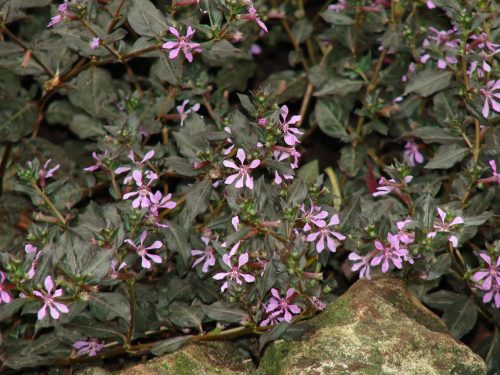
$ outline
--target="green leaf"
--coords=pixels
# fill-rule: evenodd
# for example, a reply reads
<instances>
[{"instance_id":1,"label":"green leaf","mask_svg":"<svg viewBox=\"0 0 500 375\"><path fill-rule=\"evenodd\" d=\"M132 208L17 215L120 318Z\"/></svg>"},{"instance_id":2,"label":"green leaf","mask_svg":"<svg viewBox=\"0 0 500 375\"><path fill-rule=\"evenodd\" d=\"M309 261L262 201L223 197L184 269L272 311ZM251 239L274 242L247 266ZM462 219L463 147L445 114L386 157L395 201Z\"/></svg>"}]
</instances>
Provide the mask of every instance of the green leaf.
<instances>
[{"instance_id":1,"label":"green leaf","mask_svg":"<svg viewBox=\"0 0 500 375\"><path fill-rule=\"evenodd\" d=\"M450 85L451 80L453 73L449 71L436 71L427 69L423 71L419 72L412 76L405 90L404 95L411 93L416 93L421 96L426 97L446 88Z\"/></svg>"},{"instance_id":2,"label":"green leaf","mask_svg":"<svg viewBox=\"0 0 500 375\"><path fill-rule=\"evenodd\" d=\"M292 29L292 34L294 38L297 43L303 43L310 38L311 35L313 30L313 27L310 21L306 18L301 19L295 23Z\"/></svg>"},{"instance_id":3,"label":"green leaf","mask_svg":"<svg viewBox=\"0 0 500 375\"><path fill-rule=\"evenodd\" d=\"M449 272L451 264L451 256L447 253L443 253L445 254L442 254L432 263L427 276L426 280L432 280L436 279Z\"/></svg>"},{"instance_id":4,"label":"green leaf","mask_svg":"<svg viewBox=\"0 0 500 375\"><path fill-rule=\"evenodd\" d=\"M438 127L424 126L425 127L420 127L414 130L413 133L415 136L421 138L425 143L429 144L433 143L446 144L453 144L461 141L461 137L455 134L452 130Z\"/></svg>"},{"instance_id":5,"label":"green leaf","mask_svg":"<svg viewBox=\"0 0 500 375\"><path fill-rule=\"evenodd\" d=\"M451 167L462 160L469 153L469 149L465 147L461 147L456 144L452 144L450 145L444 145L440 146L438 150L433 159L428 162L425 166L425 168L430 169L446 169Z\"/></svg>"},{"instance_id":6,"label":"green leaf","mask_svg":"<svg viewBox=\"0 0 500 375\"><path fill-rule=\"evenodd\" d=\"M37 109L35 103L18 98L0 98L0 141L5 142L17 142L32 131L37 119Z\"/></svg>"},{"instance_id":7,"label":"green leaf","mask_svg":"<svg viewBox=\"0 0 500 375\"><path fill-rule=\"evenodd\" d=\"M350 145L342 148L341 151L341 156L339 161L339 165L340 169L350 177L355 177L358 173L361 168L364 164L366 153L366 149L361 147L354 147Z\"/></svg>"},{"instance_id":8,"label":"green leaf","mask_svg":"<svg viewBox=\"0 0 500 375\"><path fill-rule=\"evenodd\" d=\"M440 291L424 296L424 302L430 306L444 311L442 318L447 325L453 335L458 339L469 332L475 325L477 318L477 309L473 300L473 296L467 296L444 290L440 290Z\"/></svg>"},{"instance_id":9,"label":"green leaf","mask_svg":"<svg viewBox=\"0 0 500 375\"><path fill-rule=\"evenodd\" d=\"M170 353L174 352L182 347L189 342L192 336L188 335L189 336L181 336L168 339L159 342L154 345L151 350L151 353L157 356L162 355L166 353Z\"/></svg>"},{"instance_id":10,"label":"green leaf","mask_svg":"<svg viewBox=\"0 0 500 375\"><path fill-rule=\"evenodd\" d=\"M191 249L188 242L188 235L186 231L182 227L178 225L173 223L169 223L169 227L166 233L168 248L179 254L186 265L191 258Z\"/></svg>"},{"instance_id":11,"label":"green leaf","mask_svg":"<svg viewBox=\"0 0 500 375\"><path fill-rule=\"evenodd\" d=\"M362 81L358 81L349 79L339 78L331 78L320 87L319 90L314 93L314 96L320 97L330 95L339 95L344 96L351 93L358 92L362 88L364 84Z\"/></svg>"},{"instance_id":12,"label":"green leaf","mask_svg":"<svg viewBox=\"0 0 500 375\"><path fill-rule=\"evenodd\" d=\"M335 98L329 99L319 99L316 104L315 109L315 115L318 122L318 125L323 132L329 136L340 139L344 139L349 136L346 130L349 123L349 112L339 99Z\"/></svg>"},{"instance_id":13,"label":"green leaf","mask_svg":"<svg viewBox=\"0 0 500 375\"><path fill-rule=\"evenodd\" d=\"M166 54L163 52L157 62L153 65L152 69L152 73L162 81L168 82L174 85L180 85L182 81L183 68L182 59L177 59L173 60L168 58Z\"/></svg>"},{"instance_id":14,"label":"green leaf","mask_svg":"<svg viewBox=\"0 0 500 375\"><path fill-rule=\"evenodd\" d=\"M222 66L227 64L227 60L232 60L230 59L239 60L251 60L251 57L245 52L235 47L227 40L224 39L217 42L211 46L207 46L202 55L205 62L211 66Z\"/></svg>"},{"instance_id":15,"label":"green leaf","mask_svg":"<svg viewBox=\"0 0 500 375\"><path fill-rule=\"evenodd\" d=\"M350 17L343 13L334 11L332 10L328 10L321 13L320 14L321 16L325 21L334 25L340 25L345 26L352 25L354 24L354 20Z\"/></svg>"},{"instance_id":16,"label":"green leaf","mask_svg":"<svg viewBox=\"0 0 500 375\"><path fill-rule=\"evenodd\" d=\"M93 68L85 71L77 76L73 82L75 88L69 92L69 100L75 105L83 109L92 116L99 117L105 117L114 118L118 115L114 104L117 100L117 96L114 90L113 82L110 73L101 68Z\"/></svg>"},{"instance_id":17,"label":"green leaf","mask_svg":"<svg viewBox=\"0 0 500 375\"><path fill-rule=\"evenodd\" d=\"M318 160L314 160L300 167L297 173L297 177L305 182L305 183L309 184L313 184L317 181L316 180L319 175L319 162Z\"/></svg>"},{"instance_id":18,"label":"green leaf","mask_svg":"<svg viewBox=\"0 0 500 375\"><path fill-rule=\"evenodd\" d=\"M290 325L289 323L283 321L274 327L268 332L260 336L259 341L259 350L262 351L267 343L273 341L274 341L281 337L286 331Z\"/></svg>"},{"instance_id":19,"label":"green leaf","mask_svg":"<svg viewBox=\"0 0 500 375\"><path fill-rule=\"evenodd\" d=\"M205 315L204 311L200 305L189 305L185 303L175 301L171 304L168 309L168 319L175 325L179 327L186 328L196 328L201 330L202 321Z\"/></svg>"},{"instance_id":20,"label":"green leaf","mask_svg":"<svg viewBox=\"0 0 500 375\"><path fill-rule=\"evenodd\" d=\"M91 297L89 301L89 305L93 314L98 320L105 321L109 321L115 318L119 317L128 322L130 321L130 306L126 297L119 293L116 292L112 293L99 293Z\"/></svg>"},{"instance_id":21,"label":"green leaf","mask_svg":"<svg viewBox=\"0 0 500 375\"><path fill-rule=\"evenodd\" d=\"M243 310L235 304L229 304L222 302L218 301L210 305L201 305L201 307L209 319L211 319L217 322L226 323L237 323L242 321L246 319L248 314Z\"/></svg>"},{"instance_id":22,"label":"green leaf","mask_svg":"<svg viewBox=\"0 0 500 375\"><path fill-rule=\"evenodd\" d=\"M128 14L128 21L133 30L138 34L142 36L161 37L162 33L166 32L169 26L165 18L162 14L153 4L150 0L131 0L131 2Z\"/></svg>"},{"instance_id":23,"label":"green leaf","mask_svg":"<svg viewBox=\"0 0 500 375\"><path fill-rule=\"evenodd\" d=\"M184 208L180 216L180 221L185 229L188 230L192 227L192 224L195 219L197 215L204 213L208 207L210 195L212 190L212 186L211 181L207 180L203 180L196 183L186 194L186 203Z\"/></svg>"},{"instance_id":24,"label":"green leaf","mask_svg":"<svg viewBox=\"0 0 500 375\"><path fill-rule=\"evenodd\" d=\"M7 304L1 304L0 307L0 322L1 322L9 318L16 313L28 302L29 302L27 299L23 298L17 298Z\"/></svg>"}]
</instances>

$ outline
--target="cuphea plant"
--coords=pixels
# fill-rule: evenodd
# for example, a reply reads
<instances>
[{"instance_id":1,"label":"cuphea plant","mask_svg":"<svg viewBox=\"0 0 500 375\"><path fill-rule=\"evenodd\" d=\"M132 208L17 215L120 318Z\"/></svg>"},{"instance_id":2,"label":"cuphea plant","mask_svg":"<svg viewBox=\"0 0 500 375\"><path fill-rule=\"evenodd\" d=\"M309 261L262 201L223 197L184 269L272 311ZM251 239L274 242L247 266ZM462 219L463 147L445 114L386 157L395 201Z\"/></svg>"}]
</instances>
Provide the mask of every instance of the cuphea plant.
<instances>
[{"instance_id":1,"label":"cuphea plant","mask_svg":"<svg viewBox=\"0 0 500 375\"><path fill-rule=\"evenodd\" d=\"M21 369L39 366L64 366L123 355L171 352L192 341L218 339L259 340L260 350L277 337L294 338L308 327L300 322L324 309L339 281L390 272L399 274L426 304L444 312L443 318L458 339L475 328L479 311L492 332L479 346L492 372L500 370L499 328L500 286L498 220L500 80L498 76L498 10L493 1L342 0L338 1L152 0L25 0L0 2L0 194L0 358L3 368ZM314 148L327 142L329 157L321 160L326 176L321 175Z\"/></svg>"}]
</instances>

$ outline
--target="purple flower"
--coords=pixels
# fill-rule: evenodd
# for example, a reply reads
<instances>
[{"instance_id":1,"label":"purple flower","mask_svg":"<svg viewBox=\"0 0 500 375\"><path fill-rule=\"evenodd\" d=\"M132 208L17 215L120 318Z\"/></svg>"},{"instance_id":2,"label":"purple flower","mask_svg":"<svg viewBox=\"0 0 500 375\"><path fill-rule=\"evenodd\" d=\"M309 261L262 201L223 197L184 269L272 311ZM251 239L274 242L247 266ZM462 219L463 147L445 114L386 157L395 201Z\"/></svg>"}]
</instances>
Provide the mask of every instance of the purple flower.
<instances>
[{"instance_id":1,"label":"purple flower","mask_svg":"<svg viewBox=\"0 0 500 375\"><path fill-rule=\"evenodd\" d=\"M189 39L194 35L195 31L191 26L189 26L185 36L180 36L177 30L173 27L169 27L169 31L177 38L177 41L169 41L163 44L162 48L170 50L169 55L169 59L176 59L181 49L186 59L191 63L193 60L193 52L202 52L201 44L189 42Z\"/></svg>"},{"instance_id":2,"label":"purple flower","mask_svg":"<svg viewBox=\"0 0 500 375\"><path fill-rule=\"evenodd\" d=\"M426 5L428 9L432 9L436 8L436 6L431 0L427 0L426 3Z\"/></svg>"},{"instance_id":3,"label":"purple flower","mask_svg":"<svg viewBox=\"0 0 500 375\"><path fill-rule=\"evenodd\" d=\"M112 262L111 263L110 268L109 275L112 279L116 279L119 277L119 273L123 268L127 266L128 265L124 262L122 262L116 269L117 263L114 259L110 261Z\"/></svg>"},{"instance_id":4,"label":"purple flower","mask_svg":"<svg viewBox=\"0 0 500 375\"><path fill-rule=\"evenodd\" d=\"M109 155L108 150L105 150L104 154L100 155L99 155L95 152L92 153L92 157L96 162L94 165L84 168L85 171L90 172L94 172L100 169L104 166L103 161Z\"/></svg>"},{"instance_id":5,"label":"purple flower","mask_svg":"<svg viewBox=\"0 0 500 375\"><path fill-rule=\"evenodd\" d=\"M99 37L93 37L89 45L90 45L90 48L94 50L98 48L101 42Z\"/></svg>"},{"instance_id":6,"label":"purple flower","mask_svg":"<svg viewBox=\"0 0 500 375\"><path fill-rule=\"evenodd\" d=\"M162 192L158 191L154 194L149 195L150 203L149 210L153 215L154 216L158 216L158 213L159 209L171 209L175 208L177 204L173 201L171 200L172 196L171 192L165 196L162 196Z\"/></svg>"},{"instance_id":7,"label":"purple flower","mask_svg":"<svg viewBox=\"0 0 500 375\"><path fill-rule=\"evenodd\" d=\"M319 227L323 227L327 225L325 220L328 216L328 211L322 209L321 207L316 205L311 202L311 207L307 212L303 203L300 208L300 209L303 214L303 219L306 223L303 228L303 232L307 232L311 230L311 223Z\"/></svg>"},{"instance_id":8,"label":"purple flower","mask_svg":"<svg viewBox=\"0 0 500 375\"><path fill-rule=\"evenodd\" d=\"M27 275L30 280L34 278L36 268L38 264L39 259L42 253L41 251L37 251L39 250L34 246L30 244L26 244L25 246L25 250L26 254L35 254L34 259L33 257L32 262L29 270L28 271Z\"/></svg>"},{"instance_id":9,"label":"purple flower","mask_svg":"<svg viewBox=\"0 0 500 375\"><path fill-rule=\"evenodd\" d=\"M463 224L464 222L462 217L458 216L454 218L448 223L446 223L446 217L447 215L445 211L438 207L437 209L441 222L434 223L434 231L428 233L427 238L434 238L438 232L450 233L453 229L451 227L459 224ZM457 247L458 243L458 240L456 236L452 234L448 239L450 243L451 243L453 247Z\"/></svg>"},{"instance_id":10,"label":"purple flower","mask_svg":"<svg viewBox=\"0 0 500 375\"><path fill-rule=\"evenodd\" d=\"M489 163L492 172L492 176L478 180L479 183L495 183L500 184L500 173L497 173L497 168L495 160L490 160Z\"/></svg>"},{"instance_id":11,"label":"purple flower","mask_svg":"<svg viewBox=\"0 0 500 375\"><path fill-rule=\"evenodd\" d=\"M5 281L6 279L5 275L1 270L0 272L0 304L4 303L8 304L11 300L11 296L10 295L7 291L7 289L5 285Z\"/></svg>"},{"instance_id":12,"label":"purple flower","mask_svg":"<svg viewBox=\"0 0 500 375\"><path fill-rule=\"evenodd\" d=\"M196 112L200 109L200 105L201 104L197 103L190 108L186 110L185 108L188 103L190 102L189 99L185 99L182 104L176 107L181 119L181 122L180 126L182 127L184 123L184 121L188 116L191 112Z\"/></svg>"},{"instance_id":13,"label":"purple flower","mask_svg":"<svg viewBox=\"0 0 500 375\"><path fill-rule=\"evenodd\" d=\"M246 0L244 1L248 4L247 5L248 14L244 14L240 15L241 19L243 19L249 21L255 21L262 30L267 33L268 31L267 27L266 26L261 20L256 9L255 9L252 1L250 0Z\"/></svg>"},{"instance_id":14,"label":"purple flower","mask_svg":"<svg viewBox=\"0 0 500 375\"><path fill-rule=\"evenodd\" d=\"M44 304L39 310L37 314L38 320L43 320L46 315L47 306L53 319L58 319L60 315L59 312L64 313L68 313L69 311L68 307L64 304L55 301L54 298L63 296L63 288L57 289L52 293L54 286L51 276L47 276L44 281L45 291L34 291L32 294L40 298L41 298Z\"/></svg>"},{"instance_id":15,"label":"purple flower","mask_svg":"<svg viewBox=\"0 0 500 375\"><path fill-rule=\"evenodd\" d=\"M306 241L311 242L317 240L316 245L316 250L319 254L324 250L325 246L325 242L328 249L332 252L336 252L336 244L334 238L338 240L344 240L346 237L343 235L330 229L331 227L339 224L340 222L338 215L334 214L331 218L328 224L320 228L317 232L311 233L306 237Z\"/></svg>"},{"instance_id":16,"label":"purple flower","mask_svg":"<svg viewBox=\"0 0 500 375\"><path fill-rule=\"evenodd\" d=\"M60 165L58 164L52 168L49 168L49 164L51 163L52 159L48 159L45 163L43 167L39 169L38 176L38 181L39 185L43 188L46 184L46 179L53 177L55 172L60 168ZM30 160L27 164L31 167L32 166L32 162Z\"/></svg>"},{"instance_id":17,"label":"purple flower","mask_svg":"<svg viewBox=\"0 0 500 375\"><path fill-rule=\"evenodd\" d=\"M359 270L359 277L363 279L371 279L370 272L370 266L367 258L366 257L362 257L356 253L355 252L351 252L348 258L350 260L354 262L355 262L352 266L351 271L355 272Z\"/></svg>"},{"instance_id":18,"label":"purple flower","mask_svg":"<svg viewBox=\"0 0 500 375\"><path fill-rule=\"evenodd\" d=\"M287 289L286 298L281 298L279 292L274 288L272 288L271 291L272 296L269 301L265 308L266 313L273 316L279 321L285 321L290 323L293 315L297 315L301 312L301 308L297 305L291 303L297 294L297 292L292 288ZM261 323L262 326L268 325L268 318Z\"/></svg>"},{"instance_id":19,"label":"purple flower","mask_svg":"<svg viewBox=\"0 0 500 375\"><path fill-rule=\"evenodd\" d=\"M332 4L328 6L328 10L332 10L336 12L344 11L347 7L348 6L347 1L348 0L339 0L336 4Z\"/></svg>"},{"instance_id":20,"label":"purple flower","mask_svg":"<svg viewBox=\"0 0 500 375\"><path fill-rule=\"evenodd\" d=\"M492 289L487 293L483 296L483 302L485 303L489 303L493 298L494 296L494 301L496 308L500 308L500 284L496 283L492 285Z\"/></svg>"},{"instance_id":21,"label":"purple flower","mask_svg":"<svg viewBox=\"0 0 500 375\"><path fill-rule=\"evenodd\" d=\"M148 247L144 247L144 242L147 236L147 230L144 230L140 236L140 244L136 245L132 240L126 238L125 242L129 244L136 252L141 258L141 266L146 269L151 269L151 264L150 260L154 262L159 264L162 262L162 258L157 255L148 253L148 251L158 249L163 246L162 242L157 240L153 244Z\"/></svg>"},{"instance_id":22,"label":"purple flower","mask_svg":"<svg viewBox=\"0 0 500 375\"><path fill-rule=\"evenodd\" d=\"M72 346L76 349L78 354L80 355L87 354L89 357L96 356L97 352L103 349L104 348L104 344L97 339L96 338L92 338L86 341L76 341Z\"/></svg>"},{"instance_id":23,"label":"purple flower","mask_svg":"<svg viewBox=\"0 0 500 375\"><path fill-rule=\"evenodd\" d=\"M388 232L387 238L389 243L386 245L382 244L379 240L374 242L376 250L380 252L375 256L374 256L370 263L371 266L378 266L382 261L382 265L381 269L384 274L389 270L390 262L397 268L400 269L402 268L402 256L406 257L409 252L405 249L401 249L399 242L399 237Z\"/></svg>"},{"instance_id":24,"label":"purple flower","mask_svg":"<svg viewBox=\"0 0 500 375\"><path fill-rule=\"evenodd\" d=\"M250 164L246 165L244 163L246 156L244 149L238 149L236 156L239 160L242 166L238 166L231 160L224 160L223 164L225 167L234 169L238 171L237 173L229 176L225 179L225 184L232 184L236 179L235 188L241 188L245 185L248 189L253 189L253 179L250 174L252 169L257 168L260 164L260 160L253 160Z\"/></svg>"},{"instance_id":25,"label":"purple flower","mask_svg":"<svg viewBox=\"0 0 500 375\"><path fill-rule=\"evenodd\" d=\"M280 128L284 135L284 140L286 144L293 147L296 143L300 143L296 135L304 134L300 130L296 128L290 126L297 124L301 119L301 115L294 115L287 121L289 110L287 106L283 105L280 110L280 118L281 116L280 124Z\"/></svg>"},{"instance_id":26,"label":"purple flower","mask_svg":"<svg viewBox=\"0 0 500 375\"><path fill-rule=\"evenodd\" d=\"M411 222L411 221L412 220L408 219L406 220L397 222L396 225L398 229L398 231L397 235L399 239L399 241L406 245L411 243L414 242L415 235L414 233L406 232L403 230L405 226Z\"/></svg>"},{"instance_id":27,"label":"purple flower","mask_svg":"<svg viewBox=\"0 0 500 375\"><path fill-rule=\"evenodd\" d=\"M492 80L487 83L486 87L479 90L480 94L485 97L482 112L483 117L488 118L490 109L490 103L492 108L496 112L500 112L500 102L497 101L497 99L500 99L500 92L496 92L500 89L500 80L496 81Z\"/></svg>"},{"instance_id":28,"label":"purple flower","mask_svg":"<svg viewBox=\"0 0 500 375\"><path fill-rule=\"evenodd\" d=\"M216 280L221 280L226 279L221 288L221 292L224 292L228 287L228 281L236 282L239 286L243 284L243 280L248 283L254 282L256 278L252 275L243 273L241 269L244 265L248 263L249 257L247 253L241 254L238 260L238 265L233 265L231 262L231 257L235 254L236 250L233 246L233 248L229 254L223 254L223 260L224 264L229 268L229 272L223 272L215 274L213 277Z\"/></svg>"},{"instance_id":29,"label":"purple flower","mask_svg":"<svg viewBox=\"0 0 500 375\"><path fill-rule=\"evenodd\" d=\"M147 184L144 184L142 172L136 170L132 172L132 177L134 180L138 189L137 191L124 194L123 199L126 200L133 196L137 196L132 203L132 208L139 208L137 207L147 208L151 206L151 198L153 195L151 192L151 188L150 186L157 177L155 174L149 175L149 180Z\"/></svg>"},{"instance_id":30,"label":"purple flower","mask_svg":"<svg viewBox=\"0 0 500 375\"><path fill-rule=\"evenodd\" d=\"M194 258L194 256L200 256L193 263L192 268L194 268L204 260L205 261L202 267L202 271L207 274L209 267L214 266L216 261L214 248L208 245L210 240L206 237L201 237L201 239L206 246L204 250L197 250L195 249L191 250L191 254Z\"/></svg>"},{"instance_id":31,"label":"purple flower","mask_svg":"<svg viewBox=\"0 0 500 375\"><path fill-rule=\"evenodd\" d=\"M423 155L419 152L419 148L417 144L415 142L411 141L407 141L405 145L404 158L409 166L413 167L417 164L421 164L424 160Z\"/></svg>"},{"instance_id":32,"label":"purple flower","mask_svg":"<svg viewBox=\"0 0 500 375\"><path fill-rule=\"evenodd\" d=\"M310 297L309 296L309 300L314 307L315 308L320 311L322 311L326 308L326 304L319 299L318 297L314 296Z\"/></svg>"},{"instance_id":33,"label":"purple flower","mask_svg":"<svg viewBox=\"0 0 500 375\"><path fill-rule=\"evenodd\" d=\"M57 24L62 21L65 17L69 17L72 16L68 12L68 0L64 0L64 3L59 5L58 8L58 13L57 15L52 17L51 20L47 26L47 27L51 27Z\"/></svg>"},{"instance_id":34,"label":"purple flower","mask_svg":"<svg viewBox=\"0 0 500 375\"><path fill-rule=\"evenodd\" d=\"M483 252L479 255L487 265L487 269L481 269L472 276L472 280L476 283L478 288L487 291L491 289L493 285L500 285L500 257L497 257L496 263L493 263L490 256L487 253Z\"/></svg>"},{"instance_id":35,"label":"purple flower","mask_svg":"<svg viewBox=\"0 0 500 375\"><path fill-rule=\"evenodd\" d=\"M388 194L394 191L398 193L400 192L400 188L403 187L403 184L395 182L397 181L393 179L388 180L383 177L378 181L380 186L376 188L376 192L371 195L375 197ZM407 184L411 182L413 178L413 176L406 176L404 179L404 183Z\"/></svg>"},{"instance_id":36,"label":"purple flower","mask_svg":"<svg viewBox=\"0 0 500 375\"><path fill-rule=\"evenodd\" d=\"M137 167L142 168L145 163L152 158L153 158L155 152L152 150L146 153L146 154L141 161L137 162L135 159L135 154L133 150L130 150L128 157ZM116 174L121 174L125 172L131 171L131 167L125 167L124 166L117 168L115 171ZM126 184L132 180L132 175L125 177L124 182ZM149 171L145 173L149 173L152 177L153 176L152 172L149 172Z\"/></svg>"}]
</instances>

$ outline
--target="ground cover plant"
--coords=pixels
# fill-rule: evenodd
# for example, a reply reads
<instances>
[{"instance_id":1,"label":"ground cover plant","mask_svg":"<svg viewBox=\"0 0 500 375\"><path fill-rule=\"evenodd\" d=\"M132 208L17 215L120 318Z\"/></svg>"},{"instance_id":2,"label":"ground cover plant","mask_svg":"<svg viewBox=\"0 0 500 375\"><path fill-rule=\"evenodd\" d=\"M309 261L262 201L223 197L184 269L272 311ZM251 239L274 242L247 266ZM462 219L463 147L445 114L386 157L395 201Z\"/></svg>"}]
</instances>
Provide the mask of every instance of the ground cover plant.
<instances>
[{"instance_id":1,"label":"ground cover plant","mask_svg":"<svg viewBox=\"0 0 500 375\"><path fill-rule=\"evenodd\" d=\"M0 10L0 358L2 371L53 371L144 355L168 353L194 341L233 339L257 358L271 340L298 338L307 328L307 318L317 313L356 277L369 278L376 272L400 275L422 301L439 313L456 338L463 338L485 359L492 374L500 370L500 261L499 222L500 148L499 144L500 80L498 72L499 32L498 5L488 0L468 1L346 0L342 1L160 0L2 0Z\"/></svg>"}]
</instances>

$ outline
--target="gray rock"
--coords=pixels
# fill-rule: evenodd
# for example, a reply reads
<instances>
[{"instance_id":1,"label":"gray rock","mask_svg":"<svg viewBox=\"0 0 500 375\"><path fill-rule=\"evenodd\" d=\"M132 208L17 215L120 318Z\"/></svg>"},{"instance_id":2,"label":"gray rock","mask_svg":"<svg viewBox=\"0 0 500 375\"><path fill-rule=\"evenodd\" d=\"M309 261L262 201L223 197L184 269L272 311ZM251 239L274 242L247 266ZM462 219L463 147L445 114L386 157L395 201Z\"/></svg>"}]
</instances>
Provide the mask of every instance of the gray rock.
<instances>
[{"instance_id":1,"label":"gray rock","mask_svg":"<svg viewBox=\"0 0 500 375\"><path fill-rule=\"evenodd\" d=\"M353 375L360 374L429 375L446 374L469 375L482 375L487 373L486 365L480 357L472 352L468 347L451 337L442 321L434 314L422 305L416 297L406 290L403 281L390 277L383 277L372 281L360 280L328 307L326 311L310 321L316 328L302 340L298 342L279 341L272 344L267 350L257 371L259 375L317 375L324 374Z\"/></svg>"}]
</instances>

